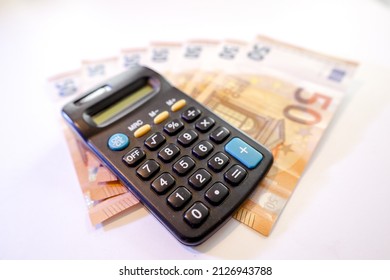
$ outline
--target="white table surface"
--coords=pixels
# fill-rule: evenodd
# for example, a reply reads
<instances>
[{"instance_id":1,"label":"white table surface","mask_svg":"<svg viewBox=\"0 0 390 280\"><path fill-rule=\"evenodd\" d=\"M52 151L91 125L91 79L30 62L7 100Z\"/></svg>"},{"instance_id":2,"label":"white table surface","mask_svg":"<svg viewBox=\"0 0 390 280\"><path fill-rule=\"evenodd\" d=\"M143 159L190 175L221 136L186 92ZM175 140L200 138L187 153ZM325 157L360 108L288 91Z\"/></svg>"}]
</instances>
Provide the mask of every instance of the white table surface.
<instances>
[{"instance_id":1,"label":"white table surface","mask_svg":"<svg viewBox=\"0 0 390 280\"><path fill-rule=\"evenodd\" d=\"M0 1L0 79L1 83L0 122L0 259L390 259L390 13L390 4L377 0L281 1L250 0L230 1L177 1L173 0L159 1L81 1L77 0L57 1L40 0L32 1ZM204 244L194 248L186 247L175 240L165 228L140 205L103 227L94 228L90 223L66 143L59 125L60 114L54 108L45 91L45 79L54 74L77 67L81 59L116 55L121 47L142 46L153 40L169 40L182 41L193 38L236 38L251 41L258 34L262 34L306 48L360 62L362 66L357 74L358 90L346 97L311 160L290 200L270 236L266 238L234 220L229 223Z\"/></svg>"}]
</instances>

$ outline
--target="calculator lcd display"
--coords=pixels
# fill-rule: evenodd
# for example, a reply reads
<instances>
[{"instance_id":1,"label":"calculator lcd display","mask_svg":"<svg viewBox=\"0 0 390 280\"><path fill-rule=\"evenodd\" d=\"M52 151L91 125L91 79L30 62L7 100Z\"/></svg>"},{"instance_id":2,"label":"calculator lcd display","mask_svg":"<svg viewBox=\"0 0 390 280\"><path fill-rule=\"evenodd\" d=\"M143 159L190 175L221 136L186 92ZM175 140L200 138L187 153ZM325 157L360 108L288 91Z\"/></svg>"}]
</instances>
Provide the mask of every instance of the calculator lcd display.
<instances>
[{"instance_id":1,"label":"calculator lcd display","mask_svg":"<svg viewBox=\"0 0 390 280\"><path fill-rule=\"evenodd\" d=\"M98 126L102 125L109 120L125 110L149 94L153 93L153 87L148 84L142 87L129 95L123 98L99 112L91 116L94 123Z\"/></svg>"}]
</instances>

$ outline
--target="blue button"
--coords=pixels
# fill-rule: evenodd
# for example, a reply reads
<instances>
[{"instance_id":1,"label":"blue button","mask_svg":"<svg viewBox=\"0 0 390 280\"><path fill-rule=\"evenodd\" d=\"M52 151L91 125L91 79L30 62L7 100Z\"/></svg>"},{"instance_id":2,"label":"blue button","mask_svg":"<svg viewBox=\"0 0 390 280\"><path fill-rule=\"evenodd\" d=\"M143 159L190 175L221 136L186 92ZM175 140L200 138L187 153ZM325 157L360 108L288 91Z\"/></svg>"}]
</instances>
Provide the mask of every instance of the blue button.
<instances>
[{"instance_id":1,"label":"blue button","mask_svg":"<svg viewBox=\"0 0 390 280\"><path fill-rule=\"evenodd\" d=\"M234 138L228 142L225 146L225 151L243 164L248 168L250 169L254 169L261 161L263 159L263 155L251 146L244 141L239 138Z\"/></svg>"},{"instance_id":2,"label":"blue button","mask_svg":"<svg viewBox=\"0 0 390 280\"><path fill-rule=\"evenodd\" d=\"M116 151L120 151L126 148L129 144L129 139L125 134L121 133L115 133L117 134L113 134L108 140L108 146L111 150Z\"/></svg>"}]
</instances>

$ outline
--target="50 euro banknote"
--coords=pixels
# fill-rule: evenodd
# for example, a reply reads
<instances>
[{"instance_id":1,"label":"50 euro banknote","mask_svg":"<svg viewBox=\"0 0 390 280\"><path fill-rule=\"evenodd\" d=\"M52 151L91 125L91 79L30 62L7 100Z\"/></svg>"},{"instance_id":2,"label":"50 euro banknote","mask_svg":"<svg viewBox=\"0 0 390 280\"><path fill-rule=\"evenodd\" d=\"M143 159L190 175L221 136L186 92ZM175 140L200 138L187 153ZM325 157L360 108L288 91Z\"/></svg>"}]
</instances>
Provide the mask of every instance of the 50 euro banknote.
<instances>
[{"instance_id":1,"label":"50 euro banknote","mask_svg":"<svg viewBox=\"0 0 390 280\"><path fill-rule=\"evenodd\" d=\"M219 43L200 40L197 45L195 40L183 44L183 50L179 51L179 44L153 44L141 55L137 52L137 63L166 70L170 81L202 103L226 120L268 147L274 154L275 162L265 180L235 214L234 218L264 235L269 235L277 219L284 208L320 139L331 120L343 96L347 90L357 65L354 63L326 56L260 36L254 42L248 43L232 40L226 40ZM69 144L74 161L79 156L79 163L75 163L79 177L81 186L89 208L89 214L93 224L100 223L138 203L125 187L98 162L89 151L82 148L82 144L73 139L73 146ZM198 62L186 61L189 48ZM202 50L207 50L207 59L202 60ZM174 59L169 59L169 53L174 54ZM152 60L157 54L158 60ZM69 137L68 144L72 142Z\"/></svg>"}]
</instances>

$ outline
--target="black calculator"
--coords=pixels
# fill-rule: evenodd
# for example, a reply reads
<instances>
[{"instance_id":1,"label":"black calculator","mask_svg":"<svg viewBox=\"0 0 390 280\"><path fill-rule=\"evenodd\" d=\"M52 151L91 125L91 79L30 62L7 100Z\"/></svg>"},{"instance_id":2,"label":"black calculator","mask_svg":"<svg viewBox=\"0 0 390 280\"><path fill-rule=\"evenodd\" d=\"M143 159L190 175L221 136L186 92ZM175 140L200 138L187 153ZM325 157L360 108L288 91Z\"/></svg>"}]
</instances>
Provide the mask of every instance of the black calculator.
<instances>
[{"instance_id":1,"label":"black calculator","mask_svg":"<svg viewBox=\"0 0 390 280\"><path fill-rule=\"evenodd\" d=\"M63 116L78 135L94 153L178 240L187 245L197 245L203 242L225 223L256 187L272 165L273 157L270 151L222 119L195 100L169 84L162 76L148 68L139 66L121 74L109 80L64 106Z\"/></svg>"}]
</instances>

